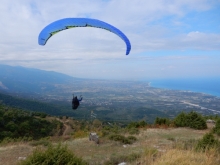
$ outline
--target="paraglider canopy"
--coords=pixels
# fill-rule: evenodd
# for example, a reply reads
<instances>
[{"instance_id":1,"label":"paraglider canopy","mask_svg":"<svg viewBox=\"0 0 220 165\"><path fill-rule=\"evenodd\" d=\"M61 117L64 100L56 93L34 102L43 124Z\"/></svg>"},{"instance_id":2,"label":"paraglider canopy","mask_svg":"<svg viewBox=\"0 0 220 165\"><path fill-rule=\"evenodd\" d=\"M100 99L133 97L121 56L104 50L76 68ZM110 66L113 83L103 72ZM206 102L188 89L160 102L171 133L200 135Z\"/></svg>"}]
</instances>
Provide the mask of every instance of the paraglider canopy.
<instances>
[{"instance_id":1,"label":"paraglider canopy","mask_svg":"<svg viewBox=\"0 0 220 165\"><path fill-rule=\"evenodd\" d=\"M125 34L115 27L109 24L102 21L96 19L84 18L66 18L54 22L45 27L40 33L38 39L39 46L40 45L45 45L50 37L57 33L57 32L68 29L76 27L92 27L101 28L109 31L117 35L125 42L126 46L126 55L128 55L131 49L131 45L129 40L125 35Z\"/></svg>"}]
</instances>

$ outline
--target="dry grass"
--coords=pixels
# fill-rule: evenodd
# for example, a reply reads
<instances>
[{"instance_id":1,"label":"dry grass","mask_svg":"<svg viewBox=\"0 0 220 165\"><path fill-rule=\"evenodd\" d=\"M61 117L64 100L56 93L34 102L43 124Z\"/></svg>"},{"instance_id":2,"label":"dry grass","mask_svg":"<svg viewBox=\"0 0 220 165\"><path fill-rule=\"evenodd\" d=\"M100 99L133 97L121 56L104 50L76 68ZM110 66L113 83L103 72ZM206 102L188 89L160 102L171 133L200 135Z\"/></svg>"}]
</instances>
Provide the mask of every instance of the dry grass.
<instances>
[{"instance_id":1,"label":"dry grass","mask_svg":"<svg viewBox=\"0 0 220 165\"><path fill-rule=\"evenodd\" d=\"M152 150L156 149L159 153L163 153L173 148L174 141L171 139L179 140L198 139L202 137L207 131L199 131L186 128L158 129L152 128L154 129L146 129L141 130L139 135L136 135L138 141L131 145L124 145L120 143L101 138L101 143L99 146L85 138L78 139L71 141L66 142L69 148L69 149L73 150L75 154L81 156L85 160L89 162L94 162L92 164L101 164L104 162L109 160L114 157L120 157L124 155L128 155L134 153L138 153L142 155L147 149L152 149ZM147 156L150 158L152 156L151 154Z\"/></svg>"},{"instance_id":2,"label":"dry grass","mask_svg":"<svg viewBox=\"0 0 220 165\"><path fill-rule=\"evenodd\" d=\"M190 150L184 150L172 149L161 155L153 164L156 165L195 165L218 165L220 164L220 160L219 155L216 155L216 153L214 150L210 151L208 151L205 153L197 152Z\"/></svg>"},{"instance_id":3,"label":"dry grass","mask_svg":"<svg viewBox=\"0 0 220 165\"><path fill-rule=\"evenodd\" d=\"M119 156L128 155L132 153L140 153L144 150L139 146L131 145L123 145L120 143L112 141L105 139L101 139L100 145L95 144L93 141L89 141L89 139L87 138L81 138L83 139L78 139L71 141L66 142L65 144L67 144L68 148L74 151L75 154L81 157L85 160L92 163L89 164L102 164L106 161L111 159L113 157Z\"/></svg>"},{"instance_id":4,"label":"dry grass","mask_svg":"<svg viewBox=\"0 0 220 165\"><path fill-rule=\"evenodd\" d=\"M19 156L20 158L22 157L26 157L32 153L34 147L30 146L27 144L17 144L15 145L0 147L0 164L3 165L16 165L19 161Z\"/></svg>"},{"instance_id":5,"label":"dry grass","mask_svg":"<svg viewBox=\"0 0 220 165\"><path fill-rule=\"evenodd\" d=\"M71 136L65 141L62 142L62 144L67 145L69 149L73 151L75 155L82 157L86 161L90 163L91 165L96 164L103 164L107 161L111 161L113 158L116 159L124 156L128 156L134 153L140 154L142 157L129 164L152 164L156 165L165 164L171 165L182 164L200 164L198 165L207 164L220 164L219 160L214 151L203 153L199 153L192 150L183 150L180 148L173 148L174 144L178 141L182 141L201 138L208 130L200 131L202 130L194 130L186 128L170 128L164 129L152 128L147 129L142 129L139 135L136 135L138 141L131 145L124 145L118 142L108 140L107 138L100 138L100 145L95 144L93 141L89 141L89 137L80 138L76 139ZM34 147L28 144L29 143L23 144L25 143L19 144L20 143L11 145L0 147L0 164L10 165L14 165L19 161L17 157L25 157L32 153ZM54 144L58 144L55 141ZM81 133L78 134L81 136Z\"/></svg>"}]
</instances>

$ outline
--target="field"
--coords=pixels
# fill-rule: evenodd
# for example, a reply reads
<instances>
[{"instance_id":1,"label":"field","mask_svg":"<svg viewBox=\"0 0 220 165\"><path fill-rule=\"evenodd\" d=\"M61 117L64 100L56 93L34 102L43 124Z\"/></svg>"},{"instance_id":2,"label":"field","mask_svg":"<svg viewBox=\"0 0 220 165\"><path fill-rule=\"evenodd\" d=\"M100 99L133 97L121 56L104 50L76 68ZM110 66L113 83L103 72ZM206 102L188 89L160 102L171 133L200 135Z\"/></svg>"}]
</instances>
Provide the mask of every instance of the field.
<instances>
[{"instance_id":1,"label":"field","mask_svg":"<svg viewBox=\"0 0 220 165\"><path fill-rule=\"evenodd\" d=\"M74 138L71 136L63 136L61 141L53 140L52 143L55 144L60 143L67 146L69 150L73 151L77 156L81 157L91 165L113 163L120 163L126 160L130 160L129 164L155 164L153 165L171 164L175 165L176 164L200 164L220 164L220 159L214 150L208 151L204 153L196 152L192 149L190 143L197 139L200 139L205 133L209 132L209 129L205 130L195 130L187 128L143 128L138 135L134 135L139 139L134 143L130 145L126 145L118 142L109 140L109 139L100 137L100 144L98 145L91 141L89 141L88 136L80 138ZM0 164L9 165L14 165L18 163L22 159L26 157L32 153L36 146L31 145L31 142L17 142L8 144L0 146ZM45 146L39 145L37 147L46 148Z\"/></svg>"}]
</instances>

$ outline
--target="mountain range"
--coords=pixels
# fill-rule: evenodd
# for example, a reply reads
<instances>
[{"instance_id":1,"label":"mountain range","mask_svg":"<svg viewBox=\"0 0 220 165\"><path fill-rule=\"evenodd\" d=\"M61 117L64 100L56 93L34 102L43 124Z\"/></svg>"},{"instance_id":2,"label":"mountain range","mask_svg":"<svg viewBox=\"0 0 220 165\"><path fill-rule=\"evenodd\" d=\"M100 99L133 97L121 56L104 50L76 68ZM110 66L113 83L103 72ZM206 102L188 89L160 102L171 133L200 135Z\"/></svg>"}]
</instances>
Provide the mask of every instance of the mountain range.
<instances>
[{"instance_id":1,"label":"mountain range","mask_svg":"<svg viewBox=\"0 0 220 165\"><path fill-rule=\"evenodd\" d=\"M4 65L0 64L0 89L3 90L10 92L23 92L32 93L34 92L41 93L54 87L54 84L63 84L72 82L75 78L72 77L67 75L51 71L46 71L37 69L21 67L22 66L14 66Z\"/></svg>"}]
</instances>

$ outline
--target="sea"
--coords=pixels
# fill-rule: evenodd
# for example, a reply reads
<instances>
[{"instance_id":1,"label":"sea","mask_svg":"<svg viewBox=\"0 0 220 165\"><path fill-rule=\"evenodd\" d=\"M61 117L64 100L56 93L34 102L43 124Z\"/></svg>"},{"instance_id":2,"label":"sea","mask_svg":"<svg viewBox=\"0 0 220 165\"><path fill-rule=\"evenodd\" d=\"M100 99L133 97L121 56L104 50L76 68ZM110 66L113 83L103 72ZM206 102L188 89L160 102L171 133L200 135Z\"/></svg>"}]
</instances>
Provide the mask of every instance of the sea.
<instances>
[{"instance_id":1,"label":"sea","mask_svg":"<svg viewBox=\"0 0 220 165\"><path fill-rule=\"evenodd\" d=\"M220 97L220 77L217 77L213 78L194 78L176 79L162 79L150 80L150 86L160 88L178 90L185 90L195 92L203 93L215 96Z\"/></svg>"}]
</instances>

